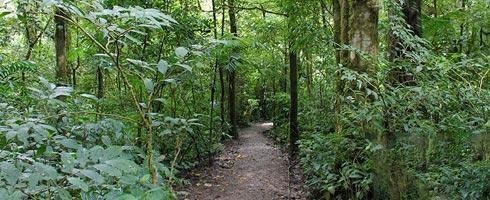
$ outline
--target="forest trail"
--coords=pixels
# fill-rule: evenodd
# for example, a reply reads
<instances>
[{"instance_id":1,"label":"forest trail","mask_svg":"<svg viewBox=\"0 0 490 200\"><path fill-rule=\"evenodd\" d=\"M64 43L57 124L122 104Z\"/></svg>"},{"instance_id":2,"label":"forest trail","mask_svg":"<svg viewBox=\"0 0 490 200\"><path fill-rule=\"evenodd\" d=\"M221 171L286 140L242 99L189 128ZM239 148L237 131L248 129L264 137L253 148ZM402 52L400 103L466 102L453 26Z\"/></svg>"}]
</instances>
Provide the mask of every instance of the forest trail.
<instances>
[{"instance_id":1,"label":"forest trail","mask_svg":"<svg viewBox=\"0 0 490 200\"><path fill-rule=\"evenodd\" d=\"M248 127L240 130L238 139L228 143L221 155L216 158L212 166L197 170L190 174L191 184L184 193L186 193L185 197L180 198L184 200L262 200L285 199L302 199L301 192L298 188L302 188L300 184L289 185L288 164L288 155L283 152L268 138L263 135L263 132L272 128L272 123L256 123Z\"/></svg>"}]
</instances>

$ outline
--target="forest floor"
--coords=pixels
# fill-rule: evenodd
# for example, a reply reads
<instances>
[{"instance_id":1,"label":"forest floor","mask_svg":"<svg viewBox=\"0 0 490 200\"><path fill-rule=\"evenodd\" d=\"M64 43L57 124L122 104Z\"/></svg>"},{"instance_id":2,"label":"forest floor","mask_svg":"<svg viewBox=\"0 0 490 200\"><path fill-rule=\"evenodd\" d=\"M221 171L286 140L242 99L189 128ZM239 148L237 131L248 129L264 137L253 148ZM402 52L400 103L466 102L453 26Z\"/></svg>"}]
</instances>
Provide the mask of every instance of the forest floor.
<instances>
[{"instance_id":1,"label":"forest floor","mask_svg":"<svg viewBox=\"0 0 490 200\"><path fill-rule=\"evenodd\" d=\"M187 200L262 200L285 199L305 199L302 191L303 185L296 166L292 176L289 175L289 167L288 156L270 139L263 135L264 132L272 128L272 123L256 123L239 131L239 139L231 141L225 144L225 148L221 155L216 157L213 164L209 166L197 169L189 173L189 177L191 184L186 188L181 189L180 194L180 199ZM295 180L290 181L291 178Z\"/></svg>"}]
</instances>

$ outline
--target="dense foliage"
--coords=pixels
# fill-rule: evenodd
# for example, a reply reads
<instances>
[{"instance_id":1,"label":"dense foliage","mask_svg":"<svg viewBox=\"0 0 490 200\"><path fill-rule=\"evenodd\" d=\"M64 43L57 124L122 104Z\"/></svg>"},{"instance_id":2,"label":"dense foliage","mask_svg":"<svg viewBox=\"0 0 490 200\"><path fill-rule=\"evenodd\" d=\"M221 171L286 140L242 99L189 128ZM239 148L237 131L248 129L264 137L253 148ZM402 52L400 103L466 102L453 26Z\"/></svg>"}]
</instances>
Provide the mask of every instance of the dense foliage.
<instances>
[{"instance_id":1,"label":"dense foliage","mask_svg":"<svg viewBox=\"0 0 490 200\"><path fill-rule=\"evenodd\" d=\"M265 0L155 0L151 1L109 0L12 0L0 2L0 199L176 199L175 186L186 184L180 173L207 161L222 149L221 141L234 137L234 127L258 120L273 120L275 127L270 133L280 143L290 148L292 164L297 157L305 176L311 199L490 199L490 193L490 47L490 2L478 0L439 1L405 0L364 1L338 0L271 1ZM345 28L362 20L357 10L345 11L345 7L360 8L356 3L373 2L377 16L368 17L366 26ZM376 39L360 37L358 45L355 37L358 32L375 34ZM376 48L362 49L373 40ZM300 141L295 140L295 127L300 131ZM295 143L300 151L294 152Z\"/></svg>"}]
</instances>

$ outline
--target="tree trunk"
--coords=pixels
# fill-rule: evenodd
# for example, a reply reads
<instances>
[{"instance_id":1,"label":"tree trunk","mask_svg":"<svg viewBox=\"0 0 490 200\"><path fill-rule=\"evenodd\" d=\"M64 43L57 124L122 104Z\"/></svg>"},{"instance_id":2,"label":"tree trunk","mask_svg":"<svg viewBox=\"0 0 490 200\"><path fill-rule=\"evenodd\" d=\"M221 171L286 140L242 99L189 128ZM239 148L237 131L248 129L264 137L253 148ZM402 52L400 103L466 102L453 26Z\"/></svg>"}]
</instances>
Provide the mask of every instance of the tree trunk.
<instances>
[{"instance_id":1,"label":"tree trunk","mask_svg":"<svg viewBox=\"0 0 490 200\"><path fill-rule=\"evenodd\" d=\"M288 69L287 64L289 61L289 53L288 55L289 49L286 47L284 50L284 60L285 64L283 66L283 71L282 69L283 75L281 81L281 88L282 92L287 93L287 88L288 84L287 83Z\"/></svg>"},{"instance_id":2,"label":"tree trunk","mask_svg":"<svg viewBox=\"0 0 490 200\"><path fill-rule=\"evenodd\" d=\"M393 0L394 6L401 6L402 15L409 30L411 30L413 35L420 37L422 32L421 19L421 0L407 0L402 2L399 0ZM389 55L390 60L394 61L398 59L402 59L406 57L403 53L403 48L407 45L404 45L404 41L396 36L393 32L397 30L391 30L389 37L389 47L390 57ZM389 15L397 15L399 10L394 8ZM411 49L406 49L409 51Z\"/></svg>"},{"instance_id":3,"label":"tree trunk","mask_svg":"<svg viewBox=\"0 0 490 200\"><path fill-rule=\"evenodd\" d=\"M378 6L376 0L367 0L363 1L352 1L350 11L351 15L349 19L349 35L348 37L350 46L372 57L371 59L363 59L360 53L354 51L350 51L349 54L348 67L353 70L360 72L365 72L370 73L374 72L374 66L370 61L375 60L378 54Z\"/></svg>"},{"instance_id":4,"label":"tree trunk","mask_svg":"<svg viewBox=\"0 0 490 200\"><path fill-rule=\"evenodd\" d=\"M296 52L290 48L289 58L290 68L290 106L289 116L290 130L290 152L292 157L296 156L298 152L298 145L297 143L299 139L299 135L298 116L297 118L298 112L298 64L297 60L298 60Z\"/></svg>"},{"instance_id":5,"label":"tree trunk","mask_svg":"<svg viewBox=\"0 0 490 200\"><path fill-rule=\"evenodd\" d=\"M341 18L340 1L342 0L333 0L333 10L334 30L334 38L333 36L335 52L336 63L340 63L340 52L341 40L340 36L341 32Z\"/></svg>"},{"instance_id":6,"label":"tree trunk","mask_svg":"<svg viewBox=\"0 0 490 200\"><path fill-rule=\"evenodd\" d=\"M406 24L413 35L417 37L421 37L422 33L421 14L421 0L407 0L402 2L399 0L394 0L394 7L389 15L397 15L399 11L395 7L401 6L402 15ZM406 59L407 57L406 53L415 49L407 48L406 42L402 38L398 38L394 32L395 30L391 30L388 36L389 40L389 61L395 62ZM389 81L394 84L409 85L415 84L415 82L412 74L405 69L395 69L390 72L391 79L393 79Z\"/></svg>"},{"instance_id":7,"label":"tree trunk","mask_svg":"<svg viewBox=\"0 0 490 200\"><path fill-rule=\"evenodd\" d=\"M348 45L356 50L342 49L339 53L337 60L343 66L360 73L374 73L374 62L377 58L378 52L378 11L379 7L376 0L355 1L351 0L338 0L338 3L334 0L334 19L335 27L341 31L335 31L334 39L338 40L341 46ZM337 74L337 91L339 95L335 103L336 117L336 132L341 134L342 130L340 116L342 108L342 99L339 97L348 95L345 88L350 86L346 85L340 78L341 74ZM358 52L369 56L371 58L367 59Z\"/></svg>"},{"instance_id":8,"label":"tree trunk","mask_svg":"<svg viewBox=\"0 0 490 200\"><path fill-rule=\"evenodd\" d=\"M55 24L55 38L56 60L57 65L56 76L58 84L63 85L67 85L69 82L69 74L67 56L67 49L68 45L67 35L68 27L65 18L67 18L67 14L61 8L57 8L54 18Z\"/></svg>"},{"instance_id":9,"label":"tree trunk","mask_svg":"<svg viewBox=\"0 0 490 200\"><path fill-rule=\"evenodd\" d=\"M229 69L228 74L228 83L229 87L228 94L229 112L230 124L231 124L230 135L236 138L238 137L237 126L236 101L235 96L236 98L235 78L236 80L236 69ZM235 4L235 0L228 0L229 11L230 31L233 35L234 37L238 37L238 33L236 21ZM237 53L237 52L236 48L232 51L232 55Z\"/></svg>"},{"instance_id":10,"label":"tree trunk","mask_svg":"<svg viewBox=\"0 0 490 200\"><path fill-rule=\"evenodd\" d=\"M104 97L104 77L103 70L100 65L97 69L96 73L97 83L97 98L101 99L102 98Z\"/></svg>"},{"instance_id":11,"label":"tree trunk","mask_svg":"<svg viewBox=\"0 0 490 200\"><path fill-rule=\"evenodd\" d=\"M287 20L288 30L289 31L288 35L289 51L288 55L289 61L290 102L289 117L289 143L290 157L293 161L297 157L298 151L298 143L299 138L298 111L298 56L297 54L298 50L295 44L296 33L295 30L296 25L298 16L295 16L297 10L299 6L297 1L290 0L288 7L288 16Z\"/></svg>"},{"instance_id":12,"label":"tree trunk","mask_svg":"<svg viewBox=\"0 0 490 200\"><path fill-rule=\"evenodd\" d=\"M216 56L212 69L212 76L211 89L210 100L211 104L210 113L210 120L209 125L210 135L213 136L214 126L214 107L215 103L216 83L216 78L217 80L216 74L218 70L219 65L218 64L218 59ZM217 24L216 9L215 0L211 0L212 5L213 23L213 33L214 39L217 39Z\"/></svg>"}]
</instances>

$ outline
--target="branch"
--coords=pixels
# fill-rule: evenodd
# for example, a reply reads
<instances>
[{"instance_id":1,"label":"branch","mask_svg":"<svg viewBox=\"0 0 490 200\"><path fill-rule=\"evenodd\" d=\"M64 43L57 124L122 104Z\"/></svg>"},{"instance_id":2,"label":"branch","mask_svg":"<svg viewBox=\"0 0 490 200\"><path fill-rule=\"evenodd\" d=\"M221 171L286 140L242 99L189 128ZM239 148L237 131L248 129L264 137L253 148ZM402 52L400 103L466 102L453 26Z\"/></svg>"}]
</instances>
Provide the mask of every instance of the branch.
<instances>
[{"instance_id":1,"label":"branch","mask_svg":"<svg viewBox=\"0 0 490 200\"><path fill-rule=\"evenodd\" d=\"M258 10L266 13L282 16L286 17L288 16L287 14L274 11L268 10L262 7L263 6L259 7L256 6L252 7L243 7L235 6L235 8L239 10L239 11L236 12L238 12L241 10L249 10L253 11L254 10Z\"/></svg>"}]
</instances>

